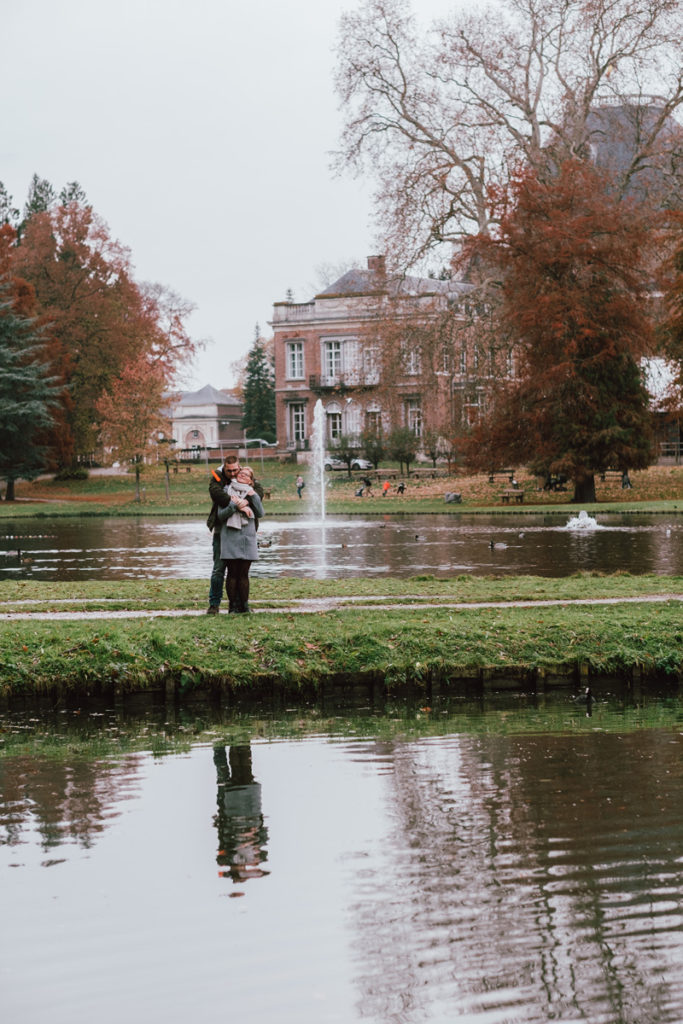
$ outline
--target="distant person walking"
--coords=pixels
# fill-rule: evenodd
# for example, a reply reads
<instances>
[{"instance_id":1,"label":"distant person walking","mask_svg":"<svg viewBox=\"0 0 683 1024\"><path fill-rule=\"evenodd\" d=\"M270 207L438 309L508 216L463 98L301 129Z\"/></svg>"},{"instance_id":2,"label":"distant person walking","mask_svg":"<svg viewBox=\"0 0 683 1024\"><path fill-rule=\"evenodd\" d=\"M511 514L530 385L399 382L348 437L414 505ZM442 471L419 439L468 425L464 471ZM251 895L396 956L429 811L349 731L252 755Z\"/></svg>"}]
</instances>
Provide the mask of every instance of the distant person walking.
<instances>
[{"instance_id":1,"label":"distant person walking","mask_svg":"<svg viewBox=\"0 0 683 1024\"><path fill-rule=\"evenodd\" d=\"M388 480L385 480L382 486L382 497L386 497L387 496L391 486Z\"/></svg>"},{"instance_id":2,"label":"distant person walking","mask_svg":"<svg viewBox=\"0 0 683 1024\"><path fill-rule=\"evenodd\" d=\"M300 475L298 475L296 481L296 487L298 498L302 500L302 492L305 487L305 483L304 478Z\"/></svg>"}]
</instances>

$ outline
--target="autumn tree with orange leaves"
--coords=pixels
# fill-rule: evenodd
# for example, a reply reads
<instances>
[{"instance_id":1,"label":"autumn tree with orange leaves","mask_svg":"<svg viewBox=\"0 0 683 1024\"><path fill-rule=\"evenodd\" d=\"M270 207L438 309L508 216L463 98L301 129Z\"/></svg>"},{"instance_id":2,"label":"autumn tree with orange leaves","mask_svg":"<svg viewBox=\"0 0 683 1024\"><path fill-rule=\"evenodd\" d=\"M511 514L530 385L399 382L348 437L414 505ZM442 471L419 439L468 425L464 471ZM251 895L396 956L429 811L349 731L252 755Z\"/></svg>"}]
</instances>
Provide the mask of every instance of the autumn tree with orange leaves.
<instances>
[{"instance_id":1,"label":"autumn tree with orange leaves","mask_svg":"<svg viewBox=\"0 0 683 1024\"><path fill-rule=\"evenodd\" d=\"M47 199L34 210L27 208L20 237L12 257L16 273L26 279L35 291L37 310L47 330L46 356L51 371L65 387L65 397L51 441L55 464L63 466L90 457L97 449L100 430L98 401L130 366L139 366L146 361L164 373L167 389L171 387L180 368L193 356L196 347L185 326L193 307L164 286L141 284L134 280L129 250L111 237L105 222L85 203L82 190L64 189L59 199L44 189Z\"/></svg>"},{"instance_id":2,"label":"autumn tree with orange leaves","mask_svg":"<svg viewBox=\"0 0 683 1024\"><path fill-rule=\"evenodd\" d=\"M663 269L663 281L665 316L662 326L663 349L673 371L673 378L665 406L670 416L678 421L680 435L680 421L683 408L683 212L670 212L668 237L671 244L671 253Z\"/></svg>"},{"instance_id":3,"label":"autumn tree with orange leaves","mask_svg":"<svg viewBox=\"0 0 683 1024\"><path fill-rule=\"evenodd\" d=\"M651 224L643 210L613 195L595 168L569 160L550 180L542 181L530 171L505 191L499 234L474 238L467 248L467 258L477 257L497 279L499 298L493 315L515 345L516 375L497 384L488 417L476 426L469 444L469 463L484 470L505 464L527 465L539 474L562 474L574 482L574 501L595 502L595 475L610 468L624 470L647 467L653 456L651 414L638 360L649 351L653 338L644 268Z\"/></svg>"},{"instance_id":4,"label":"autumn tree with orange leaves","mask_svg":"<svg viewBox=\"0 0 683 1024\"><path fill-rule=\"evenodd\" d=\"M159 440L168 436L170 422L163 412L166 377L163 365L160 361L155 361L145 352L126 364L119 376L111 381L107 391L96 401L96 411L100 420L101 439L110 454L117 460L131 464L135 471L135 499L140 502L140 474L145 461L156 453Z\"/></svg>"}]
</instances>

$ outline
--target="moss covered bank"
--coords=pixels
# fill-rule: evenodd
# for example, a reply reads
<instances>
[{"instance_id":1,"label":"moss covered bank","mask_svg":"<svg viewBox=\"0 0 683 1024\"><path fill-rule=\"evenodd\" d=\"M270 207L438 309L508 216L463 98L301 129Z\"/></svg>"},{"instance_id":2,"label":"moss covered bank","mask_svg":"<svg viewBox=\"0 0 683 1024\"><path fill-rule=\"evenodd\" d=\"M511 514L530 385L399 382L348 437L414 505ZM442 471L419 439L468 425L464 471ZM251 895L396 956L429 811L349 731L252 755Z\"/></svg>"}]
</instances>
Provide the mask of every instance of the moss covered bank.
<instances>
[{"instance_id":1,"label":"moss covered bank","mask_svg":"<svg viewBox=\"0 0 683 1024\"><path fill-rule=\"evenodd\" d=\"M275 707L329 699L380 702L388 696L411 694L431 702L439 696L507 688L528 692L583 685L678 690L683 679L683 578L584 575L563 580L428 579L354 582L259 581L252 616L205 616L205 584L200 581L129 582L124 584L6 584L0 608L0 694L6 701L39 695L57 699L118 696L151 690L172 701L201 691L226 701L265 700Z\"/></svg>"}]
</instances>

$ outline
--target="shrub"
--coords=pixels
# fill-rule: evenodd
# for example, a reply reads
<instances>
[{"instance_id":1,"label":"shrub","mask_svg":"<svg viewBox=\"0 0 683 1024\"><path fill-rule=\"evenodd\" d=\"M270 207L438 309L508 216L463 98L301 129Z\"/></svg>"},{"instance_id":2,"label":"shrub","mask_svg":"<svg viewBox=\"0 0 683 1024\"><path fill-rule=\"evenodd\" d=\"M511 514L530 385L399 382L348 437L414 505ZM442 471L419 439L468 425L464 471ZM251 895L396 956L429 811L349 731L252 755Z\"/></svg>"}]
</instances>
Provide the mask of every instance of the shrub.
<instances>
[{"instance_id":1,"label":"shrub","mask_svg":"<svg viewBox=\"0 0 683 1024\"><path fill-rule=\"evenodd\" d=\"M71 466L60 469L55 475L54 480L57 482L73 480L81 481L89 479L89 473L87 468L82 466Z\"/></svg>"}]
</instances>

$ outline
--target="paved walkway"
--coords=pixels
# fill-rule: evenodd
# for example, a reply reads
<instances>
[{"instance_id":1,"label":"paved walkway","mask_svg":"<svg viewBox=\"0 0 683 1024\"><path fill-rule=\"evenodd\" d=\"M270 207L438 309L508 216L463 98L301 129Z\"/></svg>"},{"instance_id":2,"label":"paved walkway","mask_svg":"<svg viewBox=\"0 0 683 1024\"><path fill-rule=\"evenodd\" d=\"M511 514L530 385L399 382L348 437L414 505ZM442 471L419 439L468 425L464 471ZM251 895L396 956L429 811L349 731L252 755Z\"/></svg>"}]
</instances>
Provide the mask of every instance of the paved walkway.
<instances>
[{"instance_id":1,"label":"paved walkway","mask_svg":"<svg viewBox=\"0 0 683 1024\"><path fill-rule=\"evenodd\" d=\"M381 609L394 610L416 610L439 609L462 610L519 608L540 608L564 606L596 606L647 603L683 602L683 594L673 593L630 597L469 602L434 601L428 598L397 602L394 597L356 597L352 596L297 599L279 603L273 600L263 607L251 605L254 614L274 613L279 614L316 613L352 607L359 610ZM0 611L0 621L50 621L172 618L205 616L205 609L162 609L90 610L46 611ZM33 607L41 603L50 604L85 603L85 599L50 601L1 602L0 609L7 605L16 608L23 604L29 604ZM102 598L97 603L104 603Z\"/></svg>"}]
</instances>

